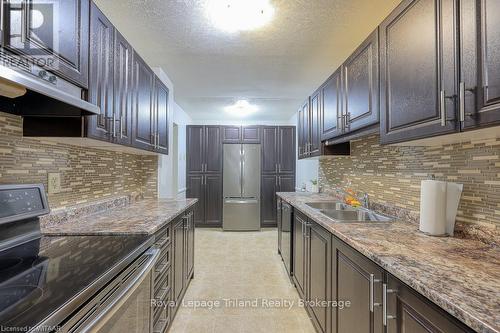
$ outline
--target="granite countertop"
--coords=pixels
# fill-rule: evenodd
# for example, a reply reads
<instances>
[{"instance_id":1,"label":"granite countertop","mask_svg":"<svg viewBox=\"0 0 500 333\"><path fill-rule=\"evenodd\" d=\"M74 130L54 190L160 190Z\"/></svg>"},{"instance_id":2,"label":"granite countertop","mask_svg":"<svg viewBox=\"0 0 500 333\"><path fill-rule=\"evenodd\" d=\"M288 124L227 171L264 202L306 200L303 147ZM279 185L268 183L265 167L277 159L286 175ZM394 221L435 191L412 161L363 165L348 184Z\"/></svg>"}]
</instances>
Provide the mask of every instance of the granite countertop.
<instances>
[{"instance_id":1,"label":"granite countertop","mask_svg":"<svg viewBox=\"0 0 500 333\"><path fill-rule=\"evenodd\" d=\"M72 218L63 222L42 224L42 233L46 235L118 235L141 234L152 235L174 219L180 214L197 203L198 199L146 199L121 207L117 207L76 218Z\"/></svg>"},{"instance_id":2,"label":"granite countertop","mask_svg":"<svg viewBox=\"0 0 500 333\"><path fill-rule=\"evenodd\" d=\"M410 286L476 331L487 333L500 333L500 249L493 245L488 245L478 241L448 237L432 237L419 233L417 225L399 221L392 223L336 223L304 203L314 201L336 200L326 194L291 193L277 193L280 197L339 238L375 262L391 274Z\"/></svg>"}]
</instances>

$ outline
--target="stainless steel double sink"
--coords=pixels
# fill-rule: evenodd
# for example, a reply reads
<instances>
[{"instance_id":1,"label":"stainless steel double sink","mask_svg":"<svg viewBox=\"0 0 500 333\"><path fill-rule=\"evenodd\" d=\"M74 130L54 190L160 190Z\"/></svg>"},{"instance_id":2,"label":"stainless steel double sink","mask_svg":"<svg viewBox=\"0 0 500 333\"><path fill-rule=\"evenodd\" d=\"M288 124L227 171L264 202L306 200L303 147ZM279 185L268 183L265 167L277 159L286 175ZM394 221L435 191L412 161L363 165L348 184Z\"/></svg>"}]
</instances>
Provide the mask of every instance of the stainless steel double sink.
<instances>
[{"instance_id":1,"label":"stainless steel double sink","mask_svg":"<svg viewBox=\"0 0 500 333\"><path fill-rule=\"evenodd\" d=\"M306 203L307 206L317 210L324 215L336 222L343 223L363 223L384 222L386 223L396 220L392 217L377 213L368 209L359 207L357 208L340 202L330 201L325 201L323 202L314 202Z\"/></svg>"}]
</instances>

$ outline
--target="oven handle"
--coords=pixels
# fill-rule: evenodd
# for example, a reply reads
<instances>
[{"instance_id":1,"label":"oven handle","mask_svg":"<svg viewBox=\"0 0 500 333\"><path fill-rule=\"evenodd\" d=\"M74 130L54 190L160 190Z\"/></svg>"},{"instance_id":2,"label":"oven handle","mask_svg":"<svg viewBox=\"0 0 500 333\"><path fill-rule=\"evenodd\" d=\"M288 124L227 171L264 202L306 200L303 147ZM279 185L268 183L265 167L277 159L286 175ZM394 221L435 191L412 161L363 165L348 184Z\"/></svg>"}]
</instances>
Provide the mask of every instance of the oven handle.
<instances>
[{"instance_id":1,"label":"oven handle","mask_svg":"<svg viewBox=\"0 0 500 333\"><path fill-rule=\"evenodd\" d=\"M148 260L143 266L141 270L137 273L124 290L114 297L114 300L94 317L89 323L79 330L81 332L96 332L105 325L107 321L111 318L132 295L142 283L146 277L152 270L160 255L160 249L150 249L141 256L150 258Z\"/></svg>"}]
</instances>

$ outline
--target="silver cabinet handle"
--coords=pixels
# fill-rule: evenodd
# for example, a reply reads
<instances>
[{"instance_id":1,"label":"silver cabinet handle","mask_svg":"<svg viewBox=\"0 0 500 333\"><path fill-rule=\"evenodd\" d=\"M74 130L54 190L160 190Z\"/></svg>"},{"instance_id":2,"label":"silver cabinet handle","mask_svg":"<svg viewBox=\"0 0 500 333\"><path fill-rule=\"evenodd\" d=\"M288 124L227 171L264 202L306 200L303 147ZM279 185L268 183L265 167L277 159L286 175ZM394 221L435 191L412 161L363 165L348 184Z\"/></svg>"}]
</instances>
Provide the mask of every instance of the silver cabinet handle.
<instances>
[{"instance_id":1,"label":"silver cabinet handle","mask_svg":"<svg viewBox=\"0 0 500 333\"><path fill-rule=\"evenodd\" d=\"M397 290L392 289L388 289L386 283L384 283L383 286L383 325L386 327L388 323L388 320L392 320L397 318L396 316L387 314L387 302L388 304L387 295L390 293L397 293Z\"/></svg>"},{"instance_id":2,"label":"silver cabinet handle","mask_svg":"<svg viewBox=\"0 0 500 333\"><path fill-rule=\"evenodd\" d=\"M459 85L459 112L460 122L465 122L465 118L468 117L472 117L474 113L466 113L465 108L465 96L466 92L470 92L474 94L475 90L476 89L472 88L467 89L465 86L465 82L461 81Z\"/></svg>"},{"instance_id":3,"label":"silver cabinet handle","mask_svg":"<svg viewBox=\"0 0 500 333\"><path fill-rule=\"evenodd\" d=\"M28 9L29 11L28 4L24 0L21 5L21 30L20 39L22 44L25 44L27 41L27 37L28 31L27 33L28 17Z\"/></svg>"},{"instance_id":4,"label":"silver cabinet handle","mask_svg":"<svg viewBox=\"0 0 500 333\"><path fill-rule=\"evenodd\" d=\"M116 116L115 112L113 112L112 121L112 134L113 138L116 138Z\"/></svg>"},{"instance_id":5,"label":"silver cabinet handle","mask_svg":"<svg viewBox=\"0 0 500 333\"><path fill-rule=\"evenodd\" d=\"M446 91L442 90L440 92L440 106L441 122L441 126L444 127L446 126L446 105L445 96L445 92Z\"/></svg>"},{"instance_id":6,"label":"silver cabinet handle","mask_svg":"<svg viewBox=\"0 0 500 333\"><path fill-rule=\"evenodd\" d=\"M123 139L124 135L123 137L123 127L124 129L123 122L123 117L124 116L120 115L120 127L119 125L120 131L120 139Z\"/></svg>"},{"instance_id":7,"label":"silver cabinet handle","mask_svg":"<svg viewBox=\"0 0 500 333\"><path fill-rule=\"evenodd\" d=\"M345 121L344 119L345 125L344 123L345 129L351 130L350 129L350 125L351 127L350 123L351 119L350 121L350 115L351 117L350 113L346 113L345 116Z\"/></svg>"},{"instance_id":8,"label":"silver cabinet handle","mask_svg":"<svg viewBox=\"0 0 500 333\"><path fill-rule=\"evenodd\" d=\"M382 304L378 303L375 303L374 290L374 284L382 282L383 281L379 279L375 279L375 278L374 274L370 274L369 283L369 306L370 312L374 312L374 308L375 306L379 306Z\"/></svg>"}]
</instances>

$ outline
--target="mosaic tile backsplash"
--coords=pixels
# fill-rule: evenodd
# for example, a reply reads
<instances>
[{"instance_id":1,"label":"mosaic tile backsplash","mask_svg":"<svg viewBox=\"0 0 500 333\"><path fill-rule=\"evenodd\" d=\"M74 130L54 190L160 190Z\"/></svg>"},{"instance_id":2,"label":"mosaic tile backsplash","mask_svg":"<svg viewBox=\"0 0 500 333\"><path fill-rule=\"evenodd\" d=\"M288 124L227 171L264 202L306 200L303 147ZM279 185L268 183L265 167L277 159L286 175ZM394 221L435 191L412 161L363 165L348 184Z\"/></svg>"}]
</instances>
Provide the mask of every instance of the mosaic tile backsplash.
<instances>
[{"instance_id":1,"label":"mosaic tile backsplash","mask_svg":"<svg viewBox=\"0 0 500 333\"><path fill-rule=\"evenodd\" d=\"M156 156L130 154L85 147L81 147L22 137L22 118L20 117L0 112L0 184L35 183L43 183L47 187L48 173L61 173L61 192L56 194L49 194L49 203L52 208L60 208L100 200L108 197L128 195L136 197L157 198L157 179L158 161Z\"/></svg>"},{"instance_id":2,"label":"mosaic tile backsplash","mask_svg":"<svg viewBox=\"0 0 500 333\"><path fill-rule=\"evenodd\" d=\"M330 192L337 188L349 188L368 193L374 206L381 205L391 206L406 211L408 215L418 219L419 214L420 188L421 180L428 179L434 175L436 179L464 184L464 189L457 217L458 227L465 225L489 229L495 234L500 231L500 139L485 140L435 147L414 147L380 146L378 134L351 143L351 157L325 157L320 160L319 169L319 182L325 192Z\"/></svg>"}]
</instances>

